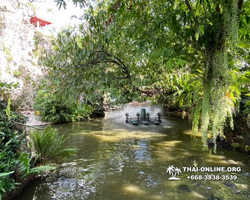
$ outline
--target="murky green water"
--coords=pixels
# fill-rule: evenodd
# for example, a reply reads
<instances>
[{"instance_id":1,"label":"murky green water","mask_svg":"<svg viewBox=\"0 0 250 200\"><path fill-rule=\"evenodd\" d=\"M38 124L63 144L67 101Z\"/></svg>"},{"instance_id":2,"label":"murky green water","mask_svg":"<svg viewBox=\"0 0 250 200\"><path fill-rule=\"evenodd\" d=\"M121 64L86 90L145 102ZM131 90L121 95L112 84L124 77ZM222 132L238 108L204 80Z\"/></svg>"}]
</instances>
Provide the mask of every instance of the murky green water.
<instances>
[{"instance_id":1,"label":"murky green water","mask_svg":"<svg viewBox=\"0 0 250 200\"><path fill-rule=\"evenodd\" d=\"M230 199L250 199L250 168L249 159L246 155L233 151L219 150L216 155L211 154L207 151L202 151L202 145L199 137L193 138L190 137L191 130L188 124L178 119L168 119L159 126L138 126L128 125L124 123L124 119L117 121L113 119L105 119L79 123L58 125L54 126L61 134L65 134L70 137L65 146L72 147L76 146L79 150L76 156L56 161L59 166L58 170L51 176L34 182L16 199L21 200L50 200L54 199L65 200L137 200L200 199ZM212 172L206 174L217 174L237 175L237 180L231 181L217 180L188 180L186 176L195 175L204 175L207 173L183 172L182 168L191 166L206 167L231 167L229 166L241 167L242 172L226 173ZM166 173L167 168L171 165L180 168L182 171L177 177L182 179L179 181L169 181L170 174Z\"/></svg>"}]
</instances>

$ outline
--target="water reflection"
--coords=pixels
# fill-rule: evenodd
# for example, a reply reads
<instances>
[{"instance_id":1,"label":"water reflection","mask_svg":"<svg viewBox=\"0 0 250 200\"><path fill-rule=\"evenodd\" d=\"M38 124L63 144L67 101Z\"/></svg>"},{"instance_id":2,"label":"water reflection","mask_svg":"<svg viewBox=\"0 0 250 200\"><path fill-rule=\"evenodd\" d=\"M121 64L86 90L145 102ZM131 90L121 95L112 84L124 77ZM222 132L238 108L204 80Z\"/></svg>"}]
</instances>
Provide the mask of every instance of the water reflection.
<instances>
[{"instance_id":1,"label":"water reflection","mask_svg":"<svg viewBox=\"0 0 250 200\"><path fill-rule=\"evenodd\" d=\"M30 200L34 199L39 200L65 199L80 200L136 200L197 199L233 199L250 199L250 192L248 192L250 184L250 171L246 156L233 151L220 150L215 156L206 151L202 151L202 144L199 138L191 138L188 134L190 131L189 125L182 121L169 119L159 126L140 126L134 127L129 124L121 123L108 119L110 120L96 120L89 122L85 122L74 124L64 124L55 126L61 134L67 134L71 138L66 142L66 147L76 146L79 150L76 156L55 161L60 165L57 171L45 179L37 181L28 188L17 200ZM239 178L235 181L226 182L222 181L196 181L188 180L186 177L192 173L183 173L180 175L181 181L168 181L169 175L165 173L168 165L174 165L180 167L201 166L241 166L243 171L240 173L235 173Z\"/></svg>"}]
</instances>

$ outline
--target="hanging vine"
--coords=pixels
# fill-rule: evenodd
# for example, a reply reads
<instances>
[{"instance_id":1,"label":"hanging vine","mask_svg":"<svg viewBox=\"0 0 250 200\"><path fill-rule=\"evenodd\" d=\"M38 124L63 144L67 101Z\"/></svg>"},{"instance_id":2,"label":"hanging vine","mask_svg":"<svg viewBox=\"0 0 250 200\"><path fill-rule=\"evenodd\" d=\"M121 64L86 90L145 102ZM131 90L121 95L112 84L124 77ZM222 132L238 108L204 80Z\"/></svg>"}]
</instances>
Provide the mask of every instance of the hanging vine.
<instances>
[{"instance_id":1,"label":"hanging vine","mask_svg":"<svg viewBox=\"0 0 250 200\"><path fill-rule=\"evenodd\" d=\"M215 50L213 46L208 47L206 53L207 57L206 64L206 70L204 71L204 75L203 90L204 88L203 96L201 114L201 127L204 146L207 146L206 142L208 135L208 130L211 128L213 140L215 145L213 150L216 151L216 139L218 135L222 134L226 121L229 118L231 122L231 127L233 130L232 116L234 108L234 104L229 94L229 88L233 78L230 74L229 55L232 51L233 52L238 40L237 6L238 1L232 0L230 4L226 4L220 12L223 12L222 16L223 22L223 27L219 33L217 33L217 37L215 41L220 44L217 44ZM195 124L194 130L197 130L197 124Z\"/></svg>"}]
</instances>

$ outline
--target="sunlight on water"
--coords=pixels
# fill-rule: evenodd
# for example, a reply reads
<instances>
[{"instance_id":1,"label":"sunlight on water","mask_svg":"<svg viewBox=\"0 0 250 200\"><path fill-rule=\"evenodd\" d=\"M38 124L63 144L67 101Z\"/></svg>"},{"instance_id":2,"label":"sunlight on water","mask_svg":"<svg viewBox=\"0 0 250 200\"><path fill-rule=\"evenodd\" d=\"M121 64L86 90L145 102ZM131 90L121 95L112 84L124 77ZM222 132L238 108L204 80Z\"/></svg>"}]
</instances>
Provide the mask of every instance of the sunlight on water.
<instances>
[{"instance_id":1,"label":"sunlight on water","mask_svg":"<svg viewBox=\"0 0 250 200\"><path fill-rule=\"evenodd\" d=\"M214 162L214 166L216 164L224 165L228 165L229 164L228 161L224 160L218 160L206 159L207 164L208 163L212 163L213 164Z\"/></svg>"},{"instance_id":2,"label":"sunlight on water","mask_svg":"<svg viewBox=\"0 0 250 200\"><path fill-rule=\"evenodd\" d=\"M109 142L119 141L124 139L133 138L139 139L154 138L159 139L159 137L165 137L165 134L155 133L149 132L145 132L139 131L129 132L123 129L116 129L108 132L106 131L97 131L91 132L89 133L96 137L100 140L105 141L111 141Z\"/></svg>"},{"instance_id":3,"label":"sunlight on water","mask_svg":"<svg viewBox=\"0 0 250 200\"><path fill-rule=\"evenodd\" d=\"M169 147L176 147L177 145L182 143L184 141L166 141L158 143L159 146L168 148Z\"/></svg>"},{"instance_id":4,"label":"sunlight on water","mask_svg":"<svg viewBox=\"0 0 250 200\"><path fill-rule=\"evenodd\" d=\"M129 184L131 185L124 186L123 189L125 192L126 193L130 193L134 194L141 195L146 193L147 192L143 190L139 187L135 185Z\"/></svg>"},{"instance_id":5,"label":"sunlight on water","mask_svg":"<svg viewBox=\"0 0 250 200\"><path fill-rule=\"evenodd\" d=\"M150 199L155 200L162 200L164 198L162 196L158 195L152 195L151 194Z\"/></svg>"},{"instance_id":6,"label":"sunlight on water","mask_svg":"<svg viewBox=\"0 0 250 200\"><path fill-rule=\"evenodd\" d=\"M249 189L249 185L243 184L235 184L238 188L244 190L248 190Z\"/></svg>"},{"instance_id":7,"label":"sunlight on water","mask_svg":"<svg viewBox=\"0 0 250 200\"><path fill-rule=\"evenodd\" d=\"M220 155L213 155L211 154L206 157L213 159L214 160L223 160L227 157Z\"/></svg>"},{"instance_id":8,"label":"sunlight on water","mask_svg":"<svg viewBox=\"0 0 250 200\"><path fill-rule=\"evenodd\" d=\"M189 197L191 198L189 199L207 199L205 197L200 194L196 193L198 192L193 192L193 191L189 194L186 195Z\"/></svg>"},{"instance_id":9,"label":"sunlight on water","mask_svg":"<svg viewBox=\"0 0 250 200\"><path fill-rule=\"evenodd\" d=\"M194 134L192 131L193 130L187 130L189 131L184 131L184 134L199 138L202 138L202 132L198 132ZM208 131L207 136L209 138L213 137L212 136L212 133L209 133Z\"/></svg>"}]
</instances>

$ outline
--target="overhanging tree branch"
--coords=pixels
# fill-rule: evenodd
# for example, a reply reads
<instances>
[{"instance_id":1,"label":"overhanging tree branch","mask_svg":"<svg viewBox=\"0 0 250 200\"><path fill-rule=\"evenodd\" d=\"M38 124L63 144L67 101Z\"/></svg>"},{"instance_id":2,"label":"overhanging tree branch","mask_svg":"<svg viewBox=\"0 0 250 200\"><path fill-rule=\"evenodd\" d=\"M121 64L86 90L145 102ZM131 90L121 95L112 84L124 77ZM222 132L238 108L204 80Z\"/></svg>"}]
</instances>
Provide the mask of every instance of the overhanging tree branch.
<instances>
[{"instance_id":1,"label":"overhanging tree branch","mask_svg":"<svg viewBox=\"0 0 250 200\"><path fill-rule=\"evenodd\" d=\"M219 4L217 4L216 8L216 12L219 13L220 13L220 11Z\"/></svg>"},{"instance_id":2,"label":"overhanging tree branch","mask_svg":"<svg viewBox=\"0 0 250 200\"><path fill-rule=\"evenodd\" d=\"M239 0L238 3L238 9L241 10L243 5L244 0Z\"/></svg>"},{"instance_id":3,"label":"overhanging tree branch","mask_svg":"<svg viewBox=\"0 0 250 200\"><path fill-rule=\"evenodd\" d=\"M189 0L185 0L185 4L186 4L190 12L192 12L192 8L189 2Z\"/></svg>"},{"instance_id":4,"label":"overhanging tree branch","mask_svg":"<svg viewBox=\"0 0 250 200\"><path fill-rule=\"evenodd\" d=\"M103 50L99 50L101 51L96 51L91 54L90 57L90 61L80 66L85 66L96 65L102 63L112 63L120 67L121 67L122 71L125 75L124 79L125 78L131 80L131 76L127 66L124 63L121 59L116 56L113 55Z\"/></svg>"}]
</instances>

